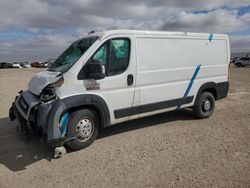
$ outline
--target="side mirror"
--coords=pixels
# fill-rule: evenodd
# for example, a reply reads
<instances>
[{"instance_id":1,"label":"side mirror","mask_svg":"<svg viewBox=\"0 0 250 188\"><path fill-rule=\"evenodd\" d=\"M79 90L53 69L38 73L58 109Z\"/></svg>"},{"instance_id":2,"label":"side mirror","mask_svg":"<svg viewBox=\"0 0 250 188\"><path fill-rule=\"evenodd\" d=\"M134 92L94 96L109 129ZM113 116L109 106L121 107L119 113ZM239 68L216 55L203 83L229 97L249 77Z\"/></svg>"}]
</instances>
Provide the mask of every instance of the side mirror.
<instances>
[{"instance_id":1,"label":"side mirror","mask_svg":"<svg viewBox=\"0 0 250 188\"><path fill-rule=\"evenodd\" d=\"M92 79L99 80L105 78L105 67L102 63L96 62L92 62L90 63L86 63L83 67L79 73L77 77L79 79L77 80Z\"/></svg>"}]
</instances>

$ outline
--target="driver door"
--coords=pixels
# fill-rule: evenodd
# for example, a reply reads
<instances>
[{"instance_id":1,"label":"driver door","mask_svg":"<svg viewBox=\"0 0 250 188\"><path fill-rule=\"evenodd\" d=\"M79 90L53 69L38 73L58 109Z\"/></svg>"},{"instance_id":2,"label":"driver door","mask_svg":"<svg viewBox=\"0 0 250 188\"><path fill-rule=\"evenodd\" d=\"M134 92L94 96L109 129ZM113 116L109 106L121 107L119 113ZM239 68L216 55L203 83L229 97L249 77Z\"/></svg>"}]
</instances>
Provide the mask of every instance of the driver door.
<instances>
[{"instance_id":1,"label":"driver door","mask_svg":"<svg viewBox=\"0 0 250 188\"><path fill-rule=\"evenodd\" d=\"M102 97L107 104L110 112L111 124L113 124L128 120L132 114L132 108L134 103L136 72L136 63L134 51L135 48L134 43L134 38L130 36L118 36L116 37L107 39L97 50L91 57L88 63L101 63L105 66L105 70L106 78L99 80L95 80L97 87L89 92L94 92ZM90 80L86 80L85 85L89 84ZM88 90L88 87L85 88Z\"/></svg>"}]
</instances>

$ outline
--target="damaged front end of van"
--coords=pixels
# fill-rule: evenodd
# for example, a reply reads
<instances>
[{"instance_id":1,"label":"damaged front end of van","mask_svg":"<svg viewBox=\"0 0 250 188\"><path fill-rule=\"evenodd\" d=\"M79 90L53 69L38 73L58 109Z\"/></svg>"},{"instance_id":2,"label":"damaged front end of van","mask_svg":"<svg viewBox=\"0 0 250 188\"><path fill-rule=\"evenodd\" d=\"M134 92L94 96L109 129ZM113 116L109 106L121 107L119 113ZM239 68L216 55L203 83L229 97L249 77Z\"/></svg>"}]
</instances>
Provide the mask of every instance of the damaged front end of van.
<instances>
[{"instance_id":1,"label":"damaged front end of van","mask_svg":"<svg viewBox=\"0 0 250 188\"><path fill-rule=\"evenodd\" d=\"M91 46L96 42L99 37L94 35L93 36L89 35L72 43L55 61L55 62L48 67L48 69L37 74L31 79L28 85L28 90L19 92L19 95L15 99L9 111L9 117L11 121L17 120L20 134L28 136L31 131L37 133L41 136L47 138L47 143L54 147L62 147L67 142L75 138L67 137L67 132L69 115L68 110L62 98L62 95L67 95L67 91L71 91L70 85L65 83L68 78L67 83L75 79L69 76L73 73L69 71ZM60 90L65 86L63 94Z\"/></svg>"},{"instance_id":2,"label":"damaged front end of van","mask_svg":"<svg viewBox=\"0 0 250 188\"><path fill-rule=\"evenodd\" d=\"M61 146L67 141L66 135L68 120L68 114L67 109L63 101L58 97L56 93L56 89L62 85L64 81L63 75L59 72L44 71L38 74L31 79L28 86L28 90L19 92L19 96L16 96L15 100L12 105L9 111L9 117L11 121L17 120L18 124L18 129L21 135L28 136L31 132L35 132L42 136L47 137L47 141L50 145L56 147Z\"/></svg>"}]
</instances>

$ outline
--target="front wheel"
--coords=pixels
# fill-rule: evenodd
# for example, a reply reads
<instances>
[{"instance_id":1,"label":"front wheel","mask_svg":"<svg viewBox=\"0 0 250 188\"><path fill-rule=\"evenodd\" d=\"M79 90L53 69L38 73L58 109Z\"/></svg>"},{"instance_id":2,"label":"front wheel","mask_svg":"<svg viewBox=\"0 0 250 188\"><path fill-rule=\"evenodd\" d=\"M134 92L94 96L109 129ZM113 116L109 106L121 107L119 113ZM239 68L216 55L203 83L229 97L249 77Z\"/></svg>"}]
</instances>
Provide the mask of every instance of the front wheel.
<instances>
[{"instance_id":1,"label":"front wheel","mask_svg":"<svg viewBox=\"0 0 250 188\"><path fill-rule=\"evenodd\" d=\"M205 92L200 95L201 96L196 96L199 97L196 102L194 106L193 111L195 116L201 119L210 117L212 114L215 108L215 100L213 95L209 92Z\"/></svg>"},{"instance_id":2,"label":"front wheel","mask_svg":"<svg viewBox=\"0 0 250 188\"><path fill-rule=\"evenodd\" d=\"M97 137L99 128L99 120L97 115L94 111L87 109L82 109L84 110L79 110L74 112L70 115L67 136L69 137L73 137L75 138L71 141L67 142L66 145L73 150L79 150L84 148L88 146L94 142Z\"/></svg>"}]
</instances>

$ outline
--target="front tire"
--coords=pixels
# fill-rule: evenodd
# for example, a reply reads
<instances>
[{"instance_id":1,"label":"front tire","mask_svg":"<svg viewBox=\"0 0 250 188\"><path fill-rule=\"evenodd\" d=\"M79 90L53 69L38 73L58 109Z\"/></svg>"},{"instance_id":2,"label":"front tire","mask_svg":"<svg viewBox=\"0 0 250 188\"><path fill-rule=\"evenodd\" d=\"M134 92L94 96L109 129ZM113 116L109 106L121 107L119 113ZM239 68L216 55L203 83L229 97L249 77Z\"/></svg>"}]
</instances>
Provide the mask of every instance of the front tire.
<instances>
[{"instance_id":1,"label":"front tire","mask_svg":"<svg viewBox=\"0 0 250 188\"><path fill-rule=\"evenodd\" d=\"M70 137L74 137L74 140L67 142L66 145L73 150L79 150L87 147L94 142L98 135L99 127L99 120L97 115L94 111L87 109L82 109L84 110L79 110L74 112L70 115L68 129L67 136Z\"/></svg>"},{"instance_id":2,"label":"front tire","mask_svg":"<svg viewBox=\"0 0 250 188\"><path fill-rule=\"evenodd\" d=\"M201 119L210 117L214 111L215 107L215 100L213 95L209 92L203 92L200 96L196 96L199 97L196 101L193 110L194 114L196 117Z\"/></svg>"}]
</instances>

